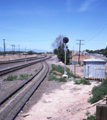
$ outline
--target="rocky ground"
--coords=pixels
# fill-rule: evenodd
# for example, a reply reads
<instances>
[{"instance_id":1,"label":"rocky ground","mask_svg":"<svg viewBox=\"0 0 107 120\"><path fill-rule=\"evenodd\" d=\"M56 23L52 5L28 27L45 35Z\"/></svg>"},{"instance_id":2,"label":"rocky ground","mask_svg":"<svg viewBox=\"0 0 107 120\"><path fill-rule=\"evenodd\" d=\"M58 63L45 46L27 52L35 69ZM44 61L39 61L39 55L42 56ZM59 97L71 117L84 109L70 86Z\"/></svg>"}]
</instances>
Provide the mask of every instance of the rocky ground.
<instances>
[{"instance_id":1,"label":"rocky ground","mask_svg":"<svg viewBox=\"0 0 107 120\"><path fill-rule=\"evenodd\" d=\"M40 63L36 63L38 64L35 64L31 66L21 69L18 70L8 74L4 75L0 77L0 101L7 96L13 91L24 83L35 74L36 74L36 72L40 70L42 66L42 64ZM4 79L5 79L9 76L14 76L17 75L17 80L11 81L4 81ZM26 75L25 74L29 76L28 79L22 80L20 78L21 73L22 75Z\"/></svg>"}]
</instances>

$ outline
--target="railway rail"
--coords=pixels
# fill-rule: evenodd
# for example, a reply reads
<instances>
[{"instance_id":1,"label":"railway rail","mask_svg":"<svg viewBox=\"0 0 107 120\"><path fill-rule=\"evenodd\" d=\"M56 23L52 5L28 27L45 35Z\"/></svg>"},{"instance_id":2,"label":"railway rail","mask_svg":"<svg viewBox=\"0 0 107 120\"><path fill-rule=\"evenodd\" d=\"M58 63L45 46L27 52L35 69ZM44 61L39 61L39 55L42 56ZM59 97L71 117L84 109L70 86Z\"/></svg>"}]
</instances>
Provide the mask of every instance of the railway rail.
<instances>
[{"instance_id":1,"label":"railway rail","mask_svg":"<svg viewBox=\"0 0 107 120\"><path fill-rule=\"evenodd\" d=\"M27 63L28 63L35 60L45 58L45 56L40 56L36 57L31 57L26 59L24 58L20 60L20 59L13 60L5 61L0 61L0 69L4 69L10 67L10 66L13 67L20 64Z\"/></svg>"},{"instance_id":2,"label":"railway rail","mask_svg":"<svg viewBox=\"0 0 107 120\"><path fill-rule=\"evenodd\" d=\"M41 56L39 57L31 57L27 58L27 57L19 59L12 60L0 61L0 65L3 64L7 64L20 62L29 61L42 58L45 58L45 56Z\"/></svg>"},{"instance_id":3,"label":"railway rail","mask_svg":"<svg viewBox=\"0 0 107 120\"><path fill-rule=\"evenodd\" d=\"M10 68L0 70L0 76L4 75L13 71L15 71L23 68L28 66L32 65L41 61L43 61L50 58L51 57L47 57L43 58L40 58L31 62L27 63L26 63L12 67L8 67Z\"/></svg>"},{"instance_id":4,"label":"railway rail","mask_svg":"<svg viewBox=\"0 0 107 120\"><path fill-rule=\"evenodd\" d=\"M22 85L17 89L10 94L10 95L0 102L0 120L14 120L25 105L26 103L37 89L40 85L47 75L49 70L49 67L47 63L43 61L42 62L42 68L30 79Z\"/></svg>"}]
</instances>

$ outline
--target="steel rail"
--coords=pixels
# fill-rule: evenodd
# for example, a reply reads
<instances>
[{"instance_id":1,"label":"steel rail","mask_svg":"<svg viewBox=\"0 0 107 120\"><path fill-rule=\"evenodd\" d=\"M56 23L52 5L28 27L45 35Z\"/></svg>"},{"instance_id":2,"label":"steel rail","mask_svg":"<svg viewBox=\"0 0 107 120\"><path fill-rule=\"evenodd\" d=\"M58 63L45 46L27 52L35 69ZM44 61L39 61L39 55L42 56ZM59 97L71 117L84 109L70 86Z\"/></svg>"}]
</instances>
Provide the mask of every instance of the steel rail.
<instances>
[{"instance_id":1,"label":"steel rail","mask_svg":"<svg viewBox=\"0 0 107 120\"><path fill-rule=\"evenodd\" d=\"M49 71L49 65L46 63L48 67L48 69L46 73L42 79L32 92L23 104L19 109L11 120L14 120L22 109L25 105L26 103L34 93L38 88L43 81L47 75Z\"/></svg>"},{"instance_id":2,"label":"steel rail","mask_svg":"<svg viewBox=\"0 0 107 120\"><path fill-rule=\"evenodd\" d=\"M18 88L9 95L4 99L0 102L0 106L13 95L19 90L23 87L24 87L24 85L31 81L37 74L38 76L38 74L43 68L43 63L41 63L42 65L41 69L33 76L23 84Z\"/></svg>"},{"instance_id":3,"label":"steel rail","mask_svg":"<svg viewBox=\"0 0 107 120\"><path fill-rule=\"evenodd\" d=\"M44 58L46 56L41 56L43 57L35 57L23 58L14 60L4 61L0 61L0 65L4 64L8 64L13 63L21 62L25 61L25 58L27 62L28 61L36 59Z\"/></svg>"},{"instance_id":4,"label":"steel rail","mask_svg":"<svg viewBox=\"0 0 107 120\"><path fill-rule=\"evenodd\" d=\"M17 66L10 68L0 71L0 76L11 72L14 71L21 69L28 66L32 65L41 61L43 61L50 58L51 57L46 57L46 58L35 61L30 63L25 63L27 64Z\"/></svg>"}]
</instances>

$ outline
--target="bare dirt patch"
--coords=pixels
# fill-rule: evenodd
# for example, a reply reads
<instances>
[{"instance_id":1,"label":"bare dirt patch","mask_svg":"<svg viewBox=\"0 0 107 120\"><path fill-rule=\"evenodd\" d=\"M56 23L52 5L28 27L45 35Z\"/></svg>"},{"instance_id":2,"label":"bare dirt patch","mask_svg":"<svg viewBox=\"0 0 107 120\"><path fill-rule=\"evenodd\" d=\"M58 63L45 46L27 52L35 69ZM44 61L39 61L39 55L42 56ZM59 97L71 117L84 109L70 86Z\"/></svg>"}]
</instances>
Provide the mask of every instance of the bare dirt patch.
<instances>
[{"instance_id":1,"label":"bare dirt patch","mask_svg":"<svg viewBox=\"0 0 107 120\"><path fill-rule=\"evenodd\" d=\"M93 87L99 85L100 83L99 81L99 83L95 81L91 81L91 85L75 85L73 80L65 83L61 83L54 81L48 81L47 78L46 78L38 89L27 104L23 109L22 111L16 119L17 120L49 120L47 119L54 120L82 120L87 117L85 113L87 112L87 110L92 114L94 114L96 110L96 106L91 104L87 102L90 97L92 96L91 91ZM57 59L53 58L49 60L47 60L47 61L51 69L51 64L62 65L63 67L63 63L57 61ZM78 74L79 73L83 76L83 67L77 67ZM73 67L71 64L70 66L66 66L69 67L73 72ZM104 102L100 102L103 103L104 105Z\"/></svg>"},{"instance_id":2,"label":"bare dirt patch","mask_svg":"<svg viewBox=\"0 0 107 120\"><path fill-rule=\"evenodd\" d=\"M23 58L25 58L25 55L10 55L8 56L7 56L3 57L5 56L0 56L0 61L13 60ZM36 57L36 55L26 55L26 57Z\"/></svg>"}]
</instances>

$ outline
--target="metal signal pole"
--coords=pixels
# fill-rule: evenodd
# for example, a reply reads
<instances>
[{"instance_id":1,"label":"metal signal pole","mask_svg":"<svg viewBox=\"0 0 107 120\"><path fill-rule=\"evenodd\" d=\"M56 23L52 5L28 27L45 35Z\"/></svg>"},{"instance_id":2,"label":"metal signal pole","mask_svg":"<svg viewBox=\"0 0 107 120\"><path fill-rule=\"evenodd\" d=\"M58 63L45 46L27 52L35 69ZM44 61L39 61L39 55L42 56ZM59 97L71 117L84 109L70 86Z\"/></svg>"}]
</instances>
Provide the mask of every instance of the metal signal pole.
<instances>
[{"instance_id":1,"label":"metal signal pole","mask_svg":"<svg viewBox=\"0 0 107 120\"><path fill-rule=\"evenodd\" d=\"M63 40L64 45L65 49L64 47L65 51L65 64L64 73L63 77L65 78L69 78L68 77L66 70L66 54L67 50L66 47L66 43L68 43L69 39L66 37L64 37Z\"/></svg>"},{"instance_id":2,"label":"metal signal pole","mask_svg":"<svg viewBox=\"0 0 107 120\"><path fill-rule=\"evenodd\" d=\"M80 55L81 49L81 45L85 45L80 43L82 42L80 41L86 41L84 40L76 40L80 42L75 44L79 44L79 51L78 62L79 66L80 64Z\"/></svg>"}]
</instances>

